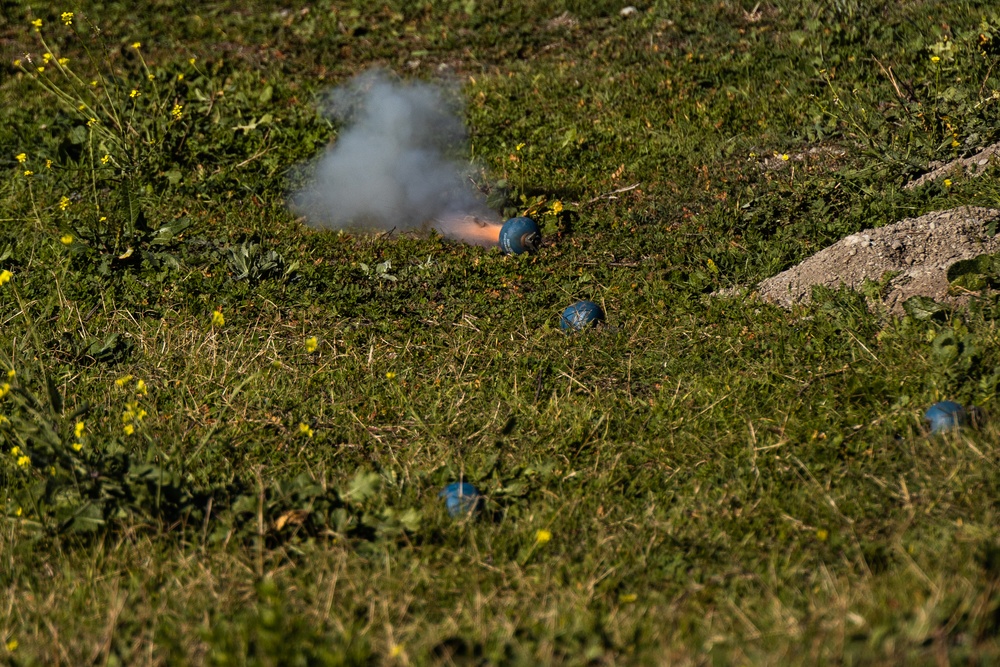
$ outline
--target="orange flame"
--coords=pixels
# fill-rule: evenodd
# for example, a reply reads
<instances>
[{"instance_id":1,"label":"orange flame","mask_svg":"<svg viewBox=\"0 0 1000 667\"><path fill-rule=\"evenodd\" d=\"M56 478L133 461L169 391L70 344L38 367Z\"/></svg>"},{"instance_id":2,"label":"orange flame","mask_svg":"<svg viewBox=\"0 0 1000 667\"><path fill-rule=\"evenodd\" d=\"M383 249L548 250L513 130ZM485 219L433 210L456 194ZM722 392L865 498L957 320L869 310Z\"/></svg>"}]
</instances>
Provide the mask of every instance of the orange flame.
<instances>
[{"instance_id":1,"label":"orange flame","mask_svg":"<svg viewBox=\"0 0 1000 667\"><path fill-rule=\"evenodd\" d=\"M501 227L500 221L487 220L471 214L454 214L435 221L433 226L443 235L459 239L477 245L490 246L498 244Z\"/></svg>"}]
</instances>

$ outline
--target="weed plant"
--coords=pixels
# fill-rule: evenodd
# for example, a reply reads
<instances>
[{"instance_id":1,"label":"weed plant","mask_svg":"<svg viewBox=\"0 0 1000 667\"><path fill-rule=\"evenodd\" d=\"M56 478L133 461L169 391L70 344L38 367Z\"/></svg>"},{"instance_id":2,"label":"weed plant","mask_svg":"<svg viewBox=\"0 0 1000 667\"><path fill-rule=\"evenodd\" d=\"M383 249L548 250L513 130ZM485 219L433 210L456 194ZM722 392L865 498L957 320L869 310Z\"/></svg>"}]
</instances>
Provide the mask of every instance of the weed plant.
<instances>
[{"instance_id":1,"label":"weed plant","mask_svg":"<svg viewBox=\"0 0 1000 667\"><path fill-rule=\"evenodd\" d=\"M905 317L892 316L856 292L817 290L811 304L787 311L753 299L754 285L850 233L961 204L1000 207L997 164L911 190L902 187L932 163L970 155L1000 140L1000 14L992 2L647 2L626 16L614 2L345 2L158 4L146 12L125 3L10 5L0 19L5 71L0 85L0 405L0 659L11 664L990 664L1000 657L999 425L988 417L980 427L929 437L920 418L931 402L948 398L995 414L1000 383L995 262L987 256L956 269L956 288L978 293L964 308L915 301ZM537 255L513 257L429 235L361 236L309 229L284 203L340 128L316 112L328 88L373 65L410 77L459 83L475 159L498 212L541 217L547 242ZM561 309L580 298L602 304L607 324L572 336L558 330ZM456 480L472 482L484 496L477 513L451 518L438 492Z\"/></svg>"}]
</instances>

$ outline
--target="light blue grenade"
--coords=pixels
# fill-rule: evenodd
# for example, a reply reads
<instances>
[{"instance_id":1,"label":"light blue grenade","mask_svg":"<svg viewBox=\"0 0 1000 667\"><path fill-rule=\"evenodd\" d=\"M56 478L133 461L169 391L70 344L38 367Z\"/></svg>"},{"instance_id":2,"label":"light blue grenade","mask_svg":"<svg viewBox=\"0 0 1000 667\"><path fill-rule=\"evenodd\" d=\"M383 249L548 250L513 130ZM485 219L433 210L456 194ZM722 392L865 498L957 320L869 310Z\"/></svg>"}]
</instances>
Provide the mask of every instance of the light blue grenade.
<instances>
[{"instance_id":1,"label":"light blue grenade","mask_svg":"<svg viewBox=\"0 0 1000 667\"><path fill-rule=\"evenodd\" d=\"M569 332L578 331L590 325L604 320L604 313L600 306L592 301L586 300L582 300L569 306L562 312L560 322L560 328Z\"/></svg>"},{"instance_id":2,"label":"light blue grenade","mask_svg":"<svg viewBox=\"0 0 1000 667\"><path fill-rule=\"evenodd\" d=\"M474 485L467 482L454 482L447 485L438 495L445 500L449 516L458 517L470 514L479 509L482 498Z\"/></svg>"},{"instance_id":3,"label":"light blue grenade","mask_svg":"<svg viewBox=\"0 0 1000 667\"><path fill-rule=\"evenodd\" d=\"M541 244L542 237L537 223L531 218L522 216L509 219L503 225L500 231L498 242L500 247L505 254L519 255L525 253L533 254L537 251Z\"/></svg>"},{"instance_id":4,"label":"light blue grenade","mask_svg":"<svg viewBox=\"0 0 1000 667\"><path fill-rule=\"evenodd\" d=\"M934 433L942 433L956 429L966 424L968 420L968 414L963 406L953 401L941 401L932 405L924 414L924 420L929 423L930 431Z\"/></svg>"}]
</instances>

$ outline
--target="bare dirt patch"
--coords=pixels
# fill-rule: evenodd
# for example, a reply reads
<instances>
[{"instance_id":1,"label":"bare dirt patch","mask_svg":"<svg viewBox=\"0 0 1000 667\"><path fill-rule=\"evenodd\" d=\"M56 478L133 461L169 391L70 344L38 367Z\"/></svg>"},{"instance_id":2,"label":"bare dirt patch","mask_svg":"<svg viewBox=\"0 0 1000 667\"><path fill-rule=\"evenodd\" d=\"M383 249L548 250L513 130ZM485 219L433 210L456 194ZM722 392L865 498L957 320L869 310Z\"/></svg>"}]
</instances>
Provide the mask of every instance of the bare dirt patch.
<instances>
[{"instance_id":1,"label":"bare dirt patch","mask_svg":"<svg viewBox=\"0 0 1000 667\"><path fill-rule=\"evenodd\" d=\"M931 163L929 166L932 170L904 185L904 189L914 189L934 180L947 176L969 175L973 177L982 175L993 162L1000 163L1000 142L988 146L971 157L961 158L945 163Z\"/></svg>"},{"instance_id":2,"label":"bare dirt patch","mask_svg":"<svg viewBox=\"0 0 1000 667\"><path fill-rule=\"evenodd\" d=\"M822 250L798 265L762 282L759 287L759 296L765 300L787 307L810 300L813 286L820 285L835 289L842 285L857 290L867 281L879 282L888 274L893 275L882 292L884 305L894 314L903 315L903 303L912 296L928 296L939 302L957 304L967 300L969 294L950 294L947 271L952 264L984 254L1000 252L1000 235L991 235L986 227L992 222L1000 223L1000 210L980 207L962 207L932 213L850 235Z\"/></svg>"}]
</instances>

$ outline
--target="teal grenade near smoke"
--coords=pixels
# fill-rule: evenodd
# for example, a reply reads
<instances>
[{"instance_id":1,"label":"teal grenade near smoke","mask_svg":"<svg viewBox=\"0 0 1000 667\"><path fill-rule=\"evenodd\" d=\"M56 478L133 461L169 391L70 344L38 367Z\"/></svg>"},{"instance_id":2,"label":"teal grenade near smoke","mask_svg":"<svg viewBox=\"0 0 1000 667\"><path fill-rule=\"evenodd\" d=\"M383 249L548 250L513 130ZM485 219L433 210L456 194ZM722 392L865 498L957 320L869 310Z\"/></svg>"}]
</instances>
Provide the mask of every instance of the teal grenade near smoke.
<instances>
[{"instance_id":1,"label":"teal grenade near smoke","mask_svg":"<svg viewBox=\"0 0 1000 667\"><path fill-rule=\"evenodd\" d=\"M503 225L500 231L498 242L500 247L505 254L519 255L525 253L534 254L541 245L541 234L537 223L531 218L522 216L509 219Z\"/></svg>"}]
</instances>

